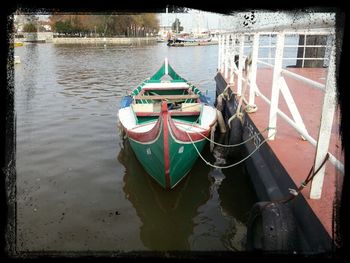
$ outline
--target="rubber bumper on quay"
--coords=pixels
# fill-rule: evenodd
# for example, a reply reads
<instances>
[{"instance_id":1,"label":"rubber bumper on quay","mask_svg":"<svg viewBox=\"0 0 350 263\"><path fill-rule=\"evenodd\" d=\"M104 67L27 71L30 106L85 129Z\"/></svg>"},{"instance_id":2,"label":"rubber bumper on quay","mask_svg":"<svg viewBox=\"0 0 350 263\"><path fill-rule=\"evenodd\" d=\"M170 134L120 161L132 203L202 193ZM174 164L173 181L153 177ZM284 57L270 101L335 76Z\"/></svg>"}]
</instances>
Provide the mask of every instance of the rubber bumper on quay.
<instances>
[{"instance_id":1,"label":"rubber bumper on quay","mask_svg":"<svg viewBox=\"0 0 350 263\"><path fill-rule=\"evenodd\" d=\"M287 204L267 202L258 202L251 208L247 226L247 250L251 251L255 250L270 251L297 251L297 230L295 220L293 213Z\"/></svg>"}]
</instances>

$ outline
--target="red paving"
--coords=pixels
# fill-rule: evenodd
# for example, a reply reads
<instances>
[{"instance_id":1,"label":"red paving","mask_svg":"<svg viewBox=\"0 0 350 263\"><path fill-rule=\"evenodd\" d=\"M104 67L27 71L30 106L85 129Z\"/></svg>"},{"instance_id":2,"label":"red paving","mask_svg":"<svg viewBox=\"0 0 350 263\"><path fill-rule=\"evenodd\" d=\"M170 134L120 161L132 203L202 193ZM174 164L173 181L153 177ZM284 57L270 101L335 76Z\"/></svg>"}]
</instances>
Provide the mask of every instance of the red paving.
<instances>
[{"instance_id":1,"label":"red paving","mask_svg":"<svg viewBox=\"0 0 350 263\"><path fill-rule=\"evenodd\" d=\"M277 157L297 186L300 186L301 182L305 180L314 162L316 148L310 142L302 140L297 131L278 115L277 120L277 133L274 141L267 141ZM323 102L324 92L300 81L285 76L286 81L309 134L317 141ZM321 199L309 199L311 183L301 192L316 215L324 226L328 233L332 236L333 208L333 203L335 200L336 189L341 190L342 179L343 175L327 160L323 187ZM337 109L334 118L331 138L329 150L337 159L344 163L344 155L341 149L341 139L339 134L340 120L340 116L339 109ZM258 110L254 113L250 114L251 119L259 130L263 130L268 126L269 112L269 105L260 97L256 96L255 100ZM271 99L272 68L259 68L257 74L257 84L262 94ZM321 83L325 83L326 75L326 69L320 68L289 68L289 70ZM280 92L279 103L279 109L292 119L292 116L282 95ZM248 101L249 93L248 89L245 93L245 97ZM264 133L264 137L267 138L267 133Z\"/></svg>"}]
</instances>

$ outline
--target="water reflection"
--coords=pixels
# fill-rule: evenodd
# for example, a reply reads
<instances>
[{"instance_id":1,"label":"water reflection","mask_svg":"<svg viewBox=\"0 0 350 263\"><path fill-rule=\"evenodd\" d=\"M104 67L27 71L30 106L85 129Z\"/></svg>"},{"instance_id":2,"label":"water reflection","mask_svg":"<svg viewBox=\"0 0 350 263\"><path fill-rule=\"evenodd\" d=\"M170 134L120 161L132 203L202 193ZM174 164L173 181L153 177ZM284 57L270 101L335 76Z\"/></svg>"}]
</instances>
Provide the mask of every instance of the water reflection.
<instances>
[{"instance_id":1,"label":"water reflection","mask_svg":"<svg viewBox=\"0 0 350 263\"><path fill-rule=\"evenodd\" d=\"M198 208L198 215L194 220L195 226L193 235L190 238L191 247L195 250L204 250L208 251L217 250L222 250L240 251L244 250L246 234L246 215L254 201L254 195L246 191L250 183L243 164L241 164L228 169L213 168L209 174L211 181L209 192L210 192L210 197L206 204ZM228 158L233 152L237 152L236 148L230 149L216 145L213 148L212 153L203 153L211 158L210 162L219 167L228 166L240 160L243 157L236 154L237 159ZM228 134L221 134L217 133L215 137L215 141L222 144L228 144ZM242 196L243 190L245 194Z\"/></svg>"},{"instance_id":2,"label":"water reflection","mask_svg":"<svg viewBox=\"0 0 350 263\"><path fill-rule=\"evenodd\" d=\"M36 79L38 67L35 67L31 66L32 63L37 64L39 64L39 59L38 46L36 45L29 44L24 47L22 51L23 52L23 56L26 59L22 59L22 69L18 68L18 74L23 74L23 78L22 78L25 83L24 83L20 86L23 87L25 96L24 96L26 103L25 103L29 108L30 103L29 102L34 98L36 91L37 82Z\"/></svg>"},{"instance_id":3,"label":"water reflection","mask_svg":"<svg viewBox=\"0 0 350 263\"><path fill-rule=\"evenodd\" d=\"M124 179L125 184L123 188L126 198L131 202L143 224L140 230L140 236L144 245L151 250L201 250L210 251L225 250L240 251L244 250L246 234L246 223L249 210L254 203L256 198L243 164L225 170L212 168L203 164L201 160L197 161L188 177L177 187L171 191L166 191L161 188L147 174L137 160L135 155L130 147L128 140L124 140L118 159L126 168ZM210 163L220 166L225 166L241 159L234 159L226 163L227 156L231 153L221 146L215 146L211 154L209 143L202 153ZM227 135L216 135L216 141L224 144L227 139Z\"/></svg>"},{"instance_id":4,"label":"water reflection","mask_svg":"<svg viewBox=\"0 0 350 263\"><path fill-rule=\"evenodd\" d=\"M140 230L140 237L146 247L152 250L190 250L190 245L188 239L192 233L194 225L192 219L198 214L197 208L206 203L209 198L209 189L210 183L208 175L210 169L201 162L197 161L192 170L185 180L172 191L165 191L154 182L144 170L137 160L135 155L130 147L128 140L125 140L119 154L118 159L126 168L126 172L124 176L124 185L123 189L127 198L133 205L143 224Z\"/></svg>"}]
</instances>

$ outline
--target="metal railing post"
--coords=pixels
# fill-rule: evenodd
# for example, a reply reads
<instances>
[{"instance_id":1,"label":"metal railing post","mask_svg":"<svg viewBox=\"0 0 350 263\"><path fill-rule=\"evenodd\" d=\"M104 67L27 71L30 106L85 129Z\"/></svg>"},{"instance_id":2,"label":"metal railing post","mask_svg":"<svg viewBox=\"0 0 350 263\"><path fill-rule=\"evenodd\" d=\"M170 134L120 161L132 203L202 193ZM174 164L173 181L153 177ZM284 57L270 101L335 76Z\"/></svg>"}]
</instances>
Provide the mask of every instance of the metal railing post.
<instances>
[{"instance_id":1,"label":"metal railing post","mask_svg":"<svg viewBox=\"0 0 350 263\"><path fill-rule=\"evenodd\" d=\"M282 65L284 42L285 35L282 32L277 34L276 45L275 61L274 65L272 82L271 103L270 108L269 119L269 123L268 127L271 128L276 128L277 120L277 115L279 96L279 91L280 89L279 84L279 80L281 76ZM270 129L268 133L269 140L274 140L275 136L275 130L271 129Z\"/></svg>"},{"instance_id":2,"label":"metal railing post","mask_svg":"<svg viewBox=\"0 0 350 263\"><path fill-rule=\"evenodd\" d=\"M292 95L285 80L283 76L281 76L280 79L280 90L287 104L288 108L291 113L296 125L307 134L308 134L308 132L305 126L302 118L297 107ZM302 136L304 135L300 134L303 140L307 140Z\"/></svg>"},{"instance_id":3,"label":"metal railing post","mask_svg":"<svg viewBox=\"0 0 350 263\"><path fill-rule=\"evenodd\" d=\"M255 93L257 70L258 57L259 45L259 34L257 33L255 33L253 37L252 59L251 71L250 76L250 81L249 100L249 105L254 106L255 106Z\"/></svg>"},{"instance_id":4,"label":"metal railing post","mask_svg":"<svg viewBox=\"0 0 350 263\"><path fill-rule=\"evenodd\" d=\"M218 73L220 71L221 59L221 45L222 45L221 43L222 35L218 35L218 64L217 69Z\"/></svg>"},{"instance_id":5,"label":"metal railing post","mask_svg":"<svg viewBox=\"0 0 350 263\"><path fill-rule=\"evenodd\" d=\"M229 60L230 52L230 48L229 50L230 44L230 34L227 34L226 37L226 46L225 59L224 64L225 62L224 77L226 80L228 77Z\"/></svg>"},{"instance_id":6,"label":"metal railing post","mask_svg":"<svg viewBox=\"0 0 350 263\"><path fill-rule=\"evenodd\" d=\"M307 36L305 33L304 37L304 41L303 52L302 67L303 69L304 67L305 59L306 45L306 40Z\"/></svg>"},{"instance_id":7,"label":"metal railing post","mask_svg":"<svg viewBox=\"0 0 350 263\"><path fill-rule=\"evenodd\" d=\"M235 55L235 50L236 46L235 48L236 35L235 34L231 36L232 38L231 46L231 50L230 59L231 57L230 64L230 75L229 84L232 85L234 84L234 71Z\"/></svg>"},{"instance_id":8,"label":"metal railing post","mask_svg":"<svg viewBox=\"0 0 350 263\"><path fill-rule=\"evenodd\" d=\"M221 60L220 69L220 73L223 73L224 72L224 68L225 52L225 43L226 45L225 41L226 39L225 35L222 35L222 41L221 45L222 43L221 50Z\"/></svg>"},{"instance_id":9,"label":"metal railing post","mask_svg":"<svg viewBox=\"0 0 350 263\"><path fill-rule=\"evenodd\" d=\"M336 92L335 69L335 47L333 42L332 50L331 51L329 65L327 75L325 92L322 111L321 121L316 149L314 172L320 166L328 152L334 115L336 106ZM324 178L325 170L325 164L313 179L311 184L310 199L319 199L321 198L323 182Z\"/></svg>"},{"instance_id":10,"label":"metal railing post","mask_svg":"<svg viewBox=\"0 0 350 263\"><path fill-rule=\"evenodd\" d=\"M243 55L244 57L244 34L240 34L239 37L239 64L238 71L237 88L237 95L240 96L242 92L242 80L244 60Z\"/></svg>"}]
</instances>

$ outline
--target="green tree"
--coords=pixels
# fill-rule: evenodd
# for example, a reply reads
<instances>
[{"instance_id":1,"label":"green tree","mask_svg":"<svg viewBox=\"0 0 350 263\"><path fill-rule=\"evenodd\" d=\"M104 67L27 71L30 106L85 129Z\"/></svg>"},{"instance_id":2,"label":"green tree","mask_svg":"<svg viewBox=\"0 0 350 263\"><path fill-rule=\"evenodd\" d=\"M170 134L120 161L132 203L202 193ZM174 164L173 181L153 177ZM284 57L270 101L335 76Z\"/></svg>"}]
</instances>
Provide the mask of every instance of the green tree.
<instances>
[{"instance_id":1,"label":"green tree","mask_svg":"<svg viewBox=\"0 0 350 263\"><path fill-rule=\"evenodd\" d=\"M72 26L69 21L58 21L54 23L53 30L58 33L60 33L71 34L73 31Z\"/></svg>"},{"instance_id":2,"label":"green tree","mask_svg":"<svg viewBox=\"0 0 350 263\"><path fill-rule=\"evenodd\" d=\"M26 21L24 25L23 26L23 31L26 32L37 32L38 30L38 17L34 14L27 14L29 15L24 15L25 21Z\"/></svg>"},{"instance_id":3,"label":"green tree","mask_svg":"<svg viewBox=\"0 0 350 263\"><path fill-rule=\"evenodd\" d=\"M156 33L159 29L159 23L156 14L147 13L145 14L132 14L128 15L122 14L96 15L87 14L85 15L67 15L53 14L50 18L51 26L54 32L70 34L88 35L95 36L117 36L115 35L133 36L137 37L146 35L152 33Z\"/></svg>"},{"instance_id":4,"label":"green tree","mask_svg":"<svg viewBox=\"0 0 350 263\"><path fill-rule=\"evenodd\" d=\"M35 24L31 22L29 23L24 24L23 29L24 32L37 32L37 28L36 24Z\"/></svg>"}]
</instances>

